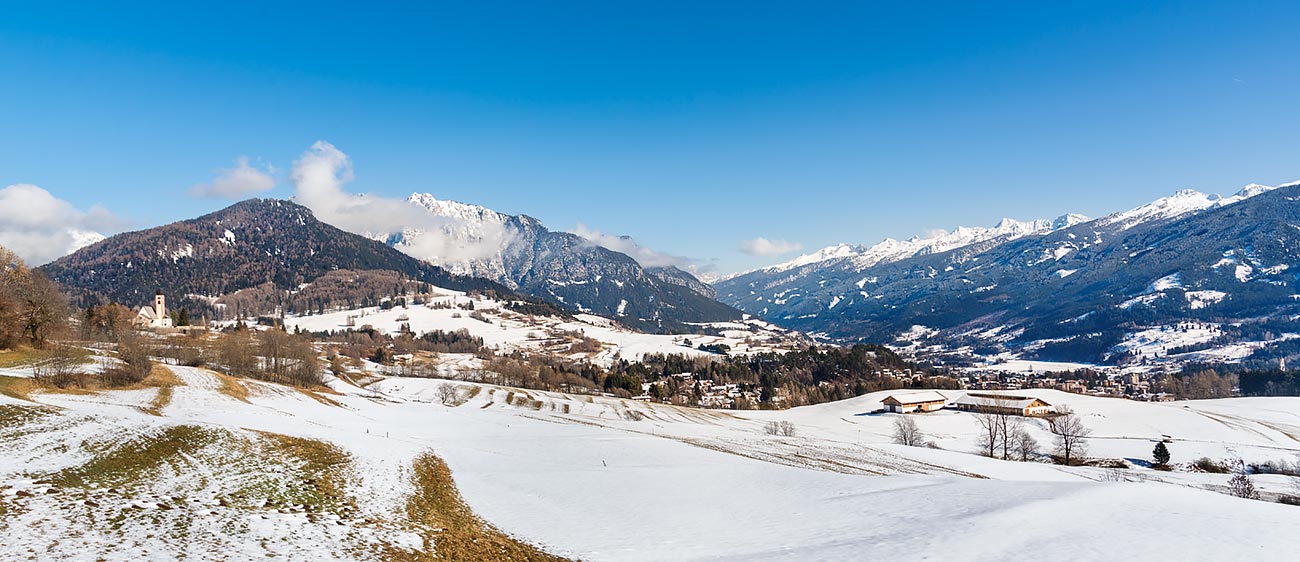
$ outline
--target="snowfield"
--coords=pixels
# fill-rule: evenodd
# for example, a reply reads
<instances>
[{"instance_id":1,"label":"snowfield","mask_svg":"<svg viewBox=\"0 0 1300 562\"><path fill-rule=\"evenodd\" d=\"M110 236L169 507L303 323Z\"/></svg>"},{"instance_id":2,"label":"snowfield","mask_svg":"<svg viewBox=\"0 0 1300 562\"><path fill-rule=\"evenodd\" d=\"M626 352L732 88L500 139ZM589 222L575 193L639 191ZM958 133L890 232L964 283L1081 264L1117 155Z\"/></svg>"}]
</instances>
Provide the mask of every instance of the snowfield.
<instances>
[{"instance_id":1,"label":"snowfield","mask_svg":"<svg viewBox=\"0 0 1300 562\"><path fill-rule=\"evenodd\" d=\"M1 411L40 411L24 422L2 417L0 448L0 559L151 560L282 557L313 560L382 559L369 544L418 546L418 538L395 517L413 488L408 477L413 457L431 450L447 462L470 508L500 529L556 554L589 561L963 560L1004 560L1035 548L1059 560L1183 560L1286 559L1300 547L1300 508L1224 495L1225 475L1131 469L1119 471L993 460L972 454L978 425L969 414L947 410L913 417L934 447L906 447L890 444L894 414L878 413L886 393L784 411L711 411L624 400L427 379L383 378L363 388L338 378L329 383L339 394L313 395L274 385L241 380L246 399L222 393L227 382L203 369L171 367L182 383L154 416L142 406L156 401L153 389L105 392L91 395L35 394L42 407L0 395ZM92 462L105 443L182 426L218 430L249 440L271 433L316 439L337 445L353 457L356 473L350 487L360 514L342 521L287 509L235 510L220 503L242 484L223 478L226 466L200 449L151 474L138 496L120 500L102 490L68 490L47 494L39 476ZM1174 464L1205 456L1251 460L1292 460L1300 451L1300 398L1237 399L1170 403L1143 403L1036 390L1021 392L1073 407L1094 431L1091 456L1132 459L1139 466L1162 435L1170 435ZM767 436L763 425L777 420L795 424L796 436ZM266 460L264 470L274 485L295 467ZM1255 482L1267 492L1286 492L1285 478L1259 476ZM1042 421L1030 420L1030 432L1043 443L1051 441ZM444 406L442 385L454 385L457 394ZM100 500L94 509L77 499L84 493ZM104 521L121 512L129 515L114 526Z\"/></svg>"},{"instance_id":2,"label":"snowfield","mask_svg":"<svg viewBox=\"0 0 1300 562\"><path fill-rule=\"evenodd\" d=\"M713 328L719 331L719 336L700 334L676 335L649 334L627 329L606 318L588 314L577 314L572 320L519 314L504 308L502 302L445 289L436 289L447 296L434 298L430 304L449 308L420 305L383 309L378 307L333 311L318 315L292 316L284 318L287 329L315 332L341 331L369 326L383 333L397 335L405 323L416 335L435 330L449 331L466 330L472 335L483 338L485 346L508 353L513 350L535 350L551 347L550 352L561 351L551 346L565 347L579 335L595 339L603 345L599 352L569 355L575 358L583 358L606 365L618 358L634 360L651 353L708 356L714 354L697 349L701 345L723 344L730 347L732 355L788 350L791 344L804 341L802 336L757 319L748 319L742 322L724 322L697 324L699 328ZM471 311L483 316L482 320L471 317ZM472 304L473 310L457 308Z\"/></svg>"}]
</instances>

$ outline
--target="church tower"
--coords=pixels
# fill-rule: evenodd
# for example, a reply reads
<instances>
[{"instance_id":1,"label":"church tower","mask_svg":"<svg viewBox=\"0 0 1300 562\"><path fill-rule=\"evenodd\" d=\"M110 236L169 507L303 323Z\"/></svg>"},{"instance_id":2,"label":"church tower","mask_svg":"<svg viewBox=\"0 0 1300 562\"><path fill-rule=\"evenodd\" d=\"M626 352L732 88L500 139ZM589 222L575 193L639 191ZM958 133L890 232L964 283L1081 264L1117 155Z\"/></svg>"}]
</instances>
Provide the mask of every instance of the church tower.
<instances>
[{"instance_id":1,"label":"church tower","mask_svg":"<svg viewBox=\"0 0 1300 562\"><path fill-rule=\"evenodd\" d=\"M161 319L167 318L166 312L165 296L160 289L155 295L155 302L154 306L155 310L155 317L161 321Z\"/></svg>"}]
</instances>

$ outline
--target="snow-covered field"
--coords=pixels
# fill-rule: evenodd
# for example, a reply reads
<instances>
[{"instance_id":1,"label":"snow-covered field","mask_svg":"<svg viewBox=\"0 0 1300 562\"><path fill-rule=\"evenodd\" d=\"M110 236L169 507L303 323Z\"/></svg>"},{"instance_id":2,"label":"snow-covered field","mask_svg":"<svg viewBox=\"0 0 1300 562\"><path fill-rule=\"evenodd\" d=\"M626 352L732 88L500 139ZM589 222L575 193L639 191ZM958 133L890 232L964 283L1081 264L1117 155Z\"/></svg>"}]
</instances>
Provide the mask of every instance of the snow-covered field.
<instances>
[{"instance_id":1,"label":"snow-covered field","mask_svg":"<svg viewBox=\"0 0 1300 562\"><path fill-rule=\"evenodd\" d=\"M506 352L514 350L563 349L579 335L595 339L602 344L600 351L574 354L601 363L607 363L617 358L636 359L652 353L709 356L709 352L699 350L697 346L723 344L731 348L733 354L747 354L788 349L792 343L803 339L760 320L750 319L740 322L723 322L697 325L719 331L720 335L666 335L642 333L624 328L605 318L587 314L576 315L573 320L519 314L504 308L502 302L439 288L446 296L433 299L432 304L442 306L414 305L384 309L377 307L336 311L318 315L290 316L285 319L286 328L313 332L341 331L369 326L385 334L398 334L405 323L416 334L435 330L450 331L464 330L483 339L485 345ZM460 308L471 303L480 319L471 317L471 311Z\"/></svg>"},{"instance_id":2,"label":"snow-covered field","mask_svg":"<svg viewBox=\"0 0 1300 562\"><path fill-rule=\"evenodd\" d=\"M1300 547L1300 508L1219 494L1227 476L1137 468L1121 471L992 460L972 454L979 425L969 414L945 411L913 417L935 448L903 447L889 443L895 415L876 413L886 393L785 411L710 411L623 400L422 379L386 378L363 389L334 379L335 395L314 397L285 387L245 381L246 400L221 393L223 380L201 369L172 367L183 382L155 417L141 407L157 398L150 389L84 395L36 394L34 399L50 407L23 421L3 417L0 457L0 559L151 560L284 557L290 559L382 559L371 544L415 545L417 539L393 517L412 490L409 475L412 458L430 449L449 463L461 492L475 512L505 531L557 554L590 561L793 560L999 560L1039 551L1059 560L1183 560L1286 559ZM259 439L266 432L323 440L349 453L358 469L350 488L360 512L342 522L290 509L236 510L220 503L232 493L220 462L193 451L151 473L143 496L117 501L105 490L46 492L40 476L93 461L106 443L181 425L228 432L240 439ZM1168 434L1175 464L1201 457L1291 461L1300 451L1300 398L1258 398L1172 403L1141 403L1036 390L1022 392L1074 408L1093 431L1092 456L1148 460L1155 439ZM797 435L778 438L762 431L768 421L791 421ZM274 485L296 465L269 461L264 468ZM1257 476L1265 491L1287 491L1285 478ZM443 405L443 384L457 388L454 405ZM1041 421L1029 428L1040 441L1051 441ZM0 408L29 403L0 395ZM82 493L97 499L98 507L85 505Z\"/></svg>"}]
</instances>

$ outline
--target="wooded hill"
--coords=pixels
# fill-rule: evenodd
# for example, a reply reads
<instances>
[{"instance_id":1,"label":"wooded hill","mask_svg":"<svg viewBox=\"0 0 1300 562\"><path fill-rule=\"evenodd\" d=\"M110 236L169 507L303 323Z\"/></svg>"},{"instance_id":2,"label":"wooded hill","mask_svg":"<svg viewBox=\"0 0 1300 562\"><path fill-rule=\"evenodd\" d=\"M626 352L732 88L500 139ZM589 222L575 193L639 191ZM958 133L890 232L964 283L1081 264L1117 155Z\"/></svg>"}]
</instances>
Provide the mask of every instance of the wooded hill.
<instances>
[{"instance_id":1,"label":"wooded hill","mask_svg":"<svg viewBox=\"0 0 1300 562\"><path fill-rule=\"evenodd\" d=\"M251 199L201 217L139 231L118 234L39 268L52 279L70 289L77 304L92 304L109 300L133 306L151 302L155 291L162 290L174 307L187 306L192 312L208 307L210 301L196 296L216 297L267 284L284 291L292 291L331 272L342 270L364 271L385 270L414 281L460 291L493 291L500 295L513 295L512 291L493 281L456 275L406 255L379 242L341 230L317 220L309 209L291 202L267 199Z\"/></svg>"}]
</instances>

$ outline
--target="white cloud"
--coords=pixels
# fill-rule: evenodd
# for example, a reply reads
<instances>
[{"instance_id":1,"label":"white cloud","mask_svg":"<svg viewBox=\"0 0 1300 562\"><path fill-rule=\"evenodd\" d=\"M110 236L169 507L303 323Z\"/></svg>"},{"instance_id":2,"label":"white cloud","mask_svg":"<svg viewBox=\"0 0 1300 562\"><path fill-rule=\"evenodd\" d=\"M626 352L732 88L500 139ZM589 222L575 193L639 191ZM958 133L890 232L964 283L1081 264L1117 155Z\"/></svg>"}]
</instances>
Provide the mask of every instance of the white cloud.
<instances>
[{"instance_id":1,"label":"white cloud","mask_svg":"<svg viewBox=\"0 0 1300 562\"><path fill-rule=\"evenodd\" d=\"M586 239L596 245L628 255L645 267L660 267L675 266L692 273L707 268L697 260L690 258L655 251L639 244L631 237L608 234L588 227L582 223L578 223L576 227L568 232Z\"/></svg>"},{"instance_id":2,"label":"white cloud","mask_svg":"<svg viewBox=\"0 0 1300 562\"><path fill-rule=\"evenodd\" d=\"M500 225L480 225L473 236L453 236L452 233L468 230L460 219L432 215L426 210L405 200L364 193L355 194L344 191L344 186L355 178L352 160L344 153L327 141L317 141L294 162L290 177L296 188L295 201L311 209L320 220L344 230L373 238L381 238L400 233L419 233L406 238L405 243L397 248L411 256L440 264L458 263L492 256L509 242L514 233Z\"/></svg>"},{"instance_id":3,"label":"white cloud","mask_svg":"<svg viewBox=\"0 0 1300 562\"><path fill-rule=\"evenodd\" d=\"M782 240L769 240L763 237L758 237L753 239L744 241L740 246L740 251L751 256L772 256L794 252L802 249L802 244L789 242Z\"/></svg>"},{"instance_id":4,"label":"white cloud","mask_svg":"<svg viewBox=\"0 0 1300 562\"><path fill-rule=\"evenodd\" d=\"M262 169L250 165L247 156L239 156L235 161L235 167L218 171L218 175L212 182L193 186L190 191L192 196L231 199L241 199L248 195L270 190L276 185L273 177L274 169L269 165Z\"/></svg>"},{"instance_id":5,"label":"white cloud","mask_svg":"<svg viewBox=\"0 0 1300 562\"><path fill-rule=\"evenodd\" d=\"M122 221L105 209L97 205L86 211L79 210L67 201L55 197L46 190L32 184L16 184L0 189L0 245L9 248L31 265L40 265L61 257L102 238L96 231L115 230L121 227Z\"/></svg>"}]
</instances>

